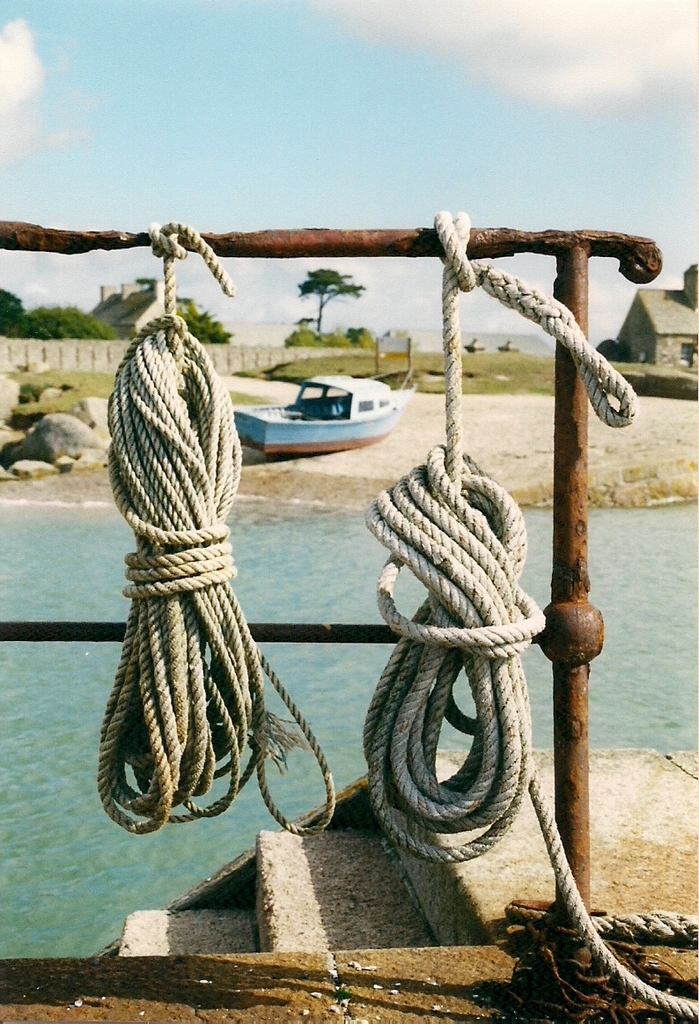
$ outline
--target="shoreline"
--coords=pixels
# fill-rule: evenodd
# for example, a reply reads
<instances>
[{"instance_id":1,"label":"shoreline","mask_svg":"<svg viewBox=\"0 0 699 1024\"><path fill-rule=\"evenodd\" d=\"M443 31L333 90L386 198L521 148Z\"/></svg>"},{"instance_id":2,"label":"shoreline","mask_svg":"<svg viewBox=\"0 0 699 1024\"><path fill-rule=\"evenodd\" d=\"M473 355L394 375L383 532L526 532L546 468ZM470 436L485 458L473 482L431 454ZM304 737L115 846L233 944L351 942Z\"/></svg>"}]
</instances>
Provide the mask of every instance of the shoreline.
<instances>
[{"instance_id":1,"label":"shoreline","mask_svg":"<svg viewBox=\"0 0 699 1024\"><path fill-rule=\"evenodd\" d=\"M391 486L414 466L422 464L430 448L444 442L444 396L417 393L389 437L369 447L307 458L272 461L246 448L238 494L240 500L258 499L326 510L363 511L381 490ZM591 412L589 424L589 507L633 508L697 500L697 402L641 397L639 420L630 427L614 430L603 425ZM476 462L506 489L522 507L546 507L552 504L553 397L530 395L465 396L463 403L465 448ZM114 505L107 469L97 469L80 473L64 473L26 480L3 480L0 484L0 504ZM273 401L287 401L293 385L242 378L225 378L228 388Z\"/></svg>"}]
</instances>

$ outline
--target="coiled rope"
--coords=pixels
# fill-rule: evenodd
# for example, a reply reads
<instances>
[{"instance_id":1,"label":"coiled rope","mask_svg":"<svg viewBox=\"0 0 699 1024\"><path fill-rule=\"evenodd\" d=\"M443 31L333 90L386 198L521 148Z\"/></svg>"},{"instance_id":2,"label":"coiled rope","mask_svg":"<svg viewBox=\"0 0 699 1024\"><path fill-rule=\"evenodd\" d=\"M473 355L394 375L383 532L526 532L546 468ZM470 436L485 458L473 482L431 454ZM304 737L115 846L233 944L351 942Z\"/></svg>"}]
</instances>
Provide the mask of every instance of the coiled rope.
<instances>
[{"instance_id":1,"label":"coiled rope","mask_svg":"<svg viewBox=\"0 0 699 1024\"><path fill-rule=\"evenodd\" d=\"M654 990L619 963L600 938L576 888L550 806L532 758L531 718L526 683L519 655L544 627L544 614L518 586L527 550L524 518L511 496L463 453L461 403L461 347L458 309L459 293L480 285L503 303L538 323L572 353L596 414L612 427L630 424L636 411L635 395L625 380L590 347L567 307L483 262L469 262L466 255L470 224L467 216L439 213L434 222L445 252L442 298L446 404L446 446L433 447L425 462L376 499L367 512L367 527L391 553L378 581L378 604L385 621L401 636L382 674L367 713L363 737L371 804L384 832L400 847L427 860L461 862L480 856L501 839L514 820L528 790L544 836L558 886L571 920L602 968L613 974L630 995L676 1016L697 1020L698 1004ZM440 783L435 772L439 734L444 720L474 738L463 766L449 779ZM393 594L401 567L407 566L428 590L428 597L410 621L398 611ZM476 719L464 715L453 697L453 686L463 667L476 708ZM665 915L664 927L675 915Z\"/></svg>"},{"instance_id":2,"label":"coiled rope","mask_svg":"<svg viewBox=\"0 0 699 1024\"><path fill-rule=\"evenodd\" d=\"M299 835L320 832L331 819L335 802L333 780L324 756L309 727L256 645L229 582L236 575L226 520L239 484L242 457L230 400L208 356L176 311L175 260L187 256L181 238L200 254L227 296L236 291L212 250L194 230L177 222L149 228L154 255L164 258L165 315L150 321L131 343L119 367L109 407L110 432L109 469L116 505L135 533L136 552L126 557L128 585L123 592L131 601L120 662L102 723L97 786L106 814L129 832L140 834L156 830L166 823L216 816L226 810L254 772L268 810L281 826ZM277 810L267 786L265 761L269 756L282 768L291 747L309 746L322 772L326 797L325 811L317 824L306 829L293 825ZM303 738L264 708L264 679L266 674L303 734ZM214 779L228 776L227 791L203 807L193 799L209 793ZM246 744L251 749L247 764L243 765ZM127 769L131 768L136 786L129 781ZM171 813L181 804L187 813Z\"/></svg>"}]
</instances>

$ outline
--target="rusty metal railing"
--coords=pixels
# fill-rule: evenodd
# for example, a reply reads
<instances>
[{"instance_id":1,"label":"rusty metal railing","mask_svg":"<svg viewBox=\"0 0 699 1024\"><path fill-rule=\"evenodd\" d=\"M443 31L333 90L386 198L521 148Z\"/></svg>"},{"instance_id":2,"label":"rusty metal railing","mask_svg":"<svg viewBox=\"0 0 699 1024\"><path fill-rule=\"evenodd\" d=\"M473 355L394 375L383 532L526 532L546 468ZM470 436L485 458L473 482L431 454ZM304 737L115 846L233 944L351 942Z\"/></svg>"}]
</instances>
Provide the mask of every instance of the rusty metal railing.
<instances>
[{"instance_id":1,"label":"rusty metal railing","mask_svg":"<svg viewBox=\"0 0 699 1024\"><path fill-rule=\"evenodd\" d=\"M545 611L547 626L538 641L553 667L555 809L558 827L578 887L588 909L590 893L588 690L590 662L601 652L603 641L602 615L587 601L590 587L587 565L587 440L588 400L569 353L557 342L555 361L554 459L553 476L553 544L551 602ZM471 258L496 258L531 253L555 256L557 265L553 294L571 310L582 330L588 334L588 262L591 257L617 258L621 274L634 283L649 283L660 273L663 258L656 244L649 239L601 231L560 231L524 232L506 228L488 229L472 228L467 252ZM440 257L442 250L435 230L428 228L408 230L340 230L310 229L202 235L219 256L254 258L338 257ZM71 254L151 246L148 233L66 231L17 222L0 222L0 249ZM259 642L310 643L394 643L396 638L386 626L369 624L264 624L251 624L252 636ZM4 622L0 624L0 641L41 641L120 642L124 633L124 623L54 622Z\"/></svg>"}]
</instances>

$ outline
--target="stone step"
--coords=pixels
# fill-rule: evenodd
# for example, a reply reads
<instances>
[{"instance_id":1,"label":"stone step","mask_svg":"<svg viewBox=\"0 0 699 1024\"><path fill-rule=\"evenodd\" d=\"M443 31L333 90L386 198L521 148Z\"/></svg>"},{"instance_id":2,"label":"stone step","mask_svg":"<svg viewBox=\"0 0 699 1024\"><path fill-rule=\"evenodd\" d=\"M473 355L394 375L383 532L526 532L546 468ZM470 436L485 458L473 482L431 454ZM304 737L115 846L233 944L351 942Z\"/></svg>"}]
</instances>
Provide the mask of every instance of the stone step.
<instances>
[{"instance_id":1,"label":"stone step","mask_svg":"<svg viewBox=\"0 0 699 1024\"><path fill-rule=\"evenodd\" d=\"M414 947L434 946L434 940L408 886L398 861L377 833L354 830L339 830L303 838L284 832L261 832L257 839L257 919L261 951L322 951L330 949Z\"/></svg>"},{"instance_id":2,"label":"stone step","mask_svg":"<svg viewBox=\"0 0 699 1024\"><path fill-rule=\"evenodd\" d=\"M590 754L591 907L612 916L665 911L694 916L697 908L697 848L698 792L696 751L664 755L652 750L591 750ZM501 842L483 856L463 863L430 863L401 852L401 860L439 945L479 945L501 941L506 930L505 909L512 901L552 903L555 897L555 884L545 844L530 800L526 797L516 821ZM534 754L546 792L553 801L553 752L539 750ZM438 759L438 776L443 779L452 775L462 763L463 755L448 753Z\"/></svg>"},{"instance_id":3,"label":"stone step","mask_svg":"<svg viewBox=\"0 0 699 1024\"><path fill-rule=\"evenodd\" d=\"M119 956L211 955L218 954L251 953L258 950L256 925L254 911L245 909L203 909L174 912L163 910L148 910L134 912L126 918L118 952Z\"/></svg>"}]
</instances>

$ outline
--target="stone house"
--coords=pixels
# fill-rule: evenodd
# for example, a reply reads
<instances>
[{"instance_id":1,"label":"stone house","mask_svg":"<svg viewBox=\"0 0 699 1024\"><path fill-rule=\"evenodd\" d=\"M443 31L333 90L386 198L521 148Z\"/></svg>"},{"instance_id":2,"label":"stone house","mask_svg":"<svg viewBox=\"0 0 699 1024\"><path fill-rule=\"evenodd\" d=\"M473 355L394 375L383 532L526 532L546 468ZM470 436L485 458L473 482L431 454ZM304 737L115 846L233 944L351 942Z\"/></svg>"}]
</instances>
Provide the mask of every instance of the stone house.
<instances>
[{"instance_id":1,"label":"stone house","mask_svg":"<svg viewBox=\"0 0 699 1024\"><path fill-rule=\"evenodd\" d=\"M136 333L151 319L164 313L164 281L154 281L147 284L132 283L122 284L120 290L110 285L102 285L100 291L101 295L99 304L92 310L92 315L116 329L118 339L129 339Z\"/></svg>"},{"instance_id":2,"label":"stone house","mask_svg":"<svg viewBox=\"0 0 699 1024\"><path fill-rule=\"evenodd\" d=\"M684 289L672 290L646 288L638 290L617 338L620 354L619 358L633 362L645 362L673 366L694 366L697 359L697 264L687 269L684 275Z\"/></svg>"}]
</instances>

